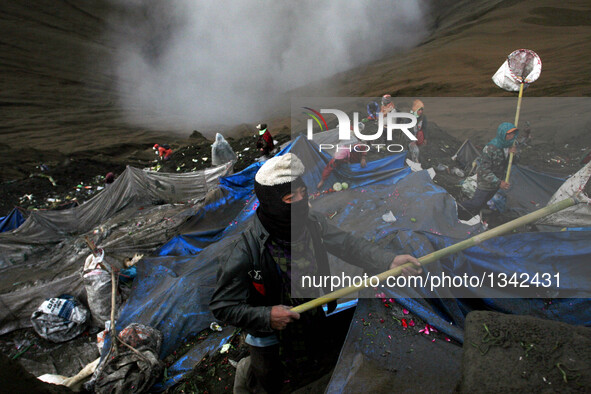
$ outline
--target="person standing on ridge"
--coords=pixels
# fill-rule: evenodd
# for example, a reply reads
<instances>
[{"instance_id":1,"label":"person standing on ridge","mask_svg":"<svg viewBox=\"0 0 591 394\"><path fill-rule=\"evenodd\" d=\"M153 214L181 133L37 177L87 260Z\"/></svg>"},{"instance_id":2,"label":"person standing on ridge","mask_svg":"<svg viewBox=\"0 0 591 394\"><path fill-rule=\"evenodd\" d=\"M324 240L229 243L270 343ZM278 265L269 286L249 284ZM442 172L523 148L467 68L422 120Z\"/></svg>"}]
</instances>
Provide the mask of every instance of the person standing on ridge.
<instances>
[{"instance_id":1,"label":"person standing on ridge","mask_svg":"<svg viewBox=\"0 0 591 394\"><path fill-rule=\"evenodd\" d=\"M259 151L262 152L263 156L268 156L273 151L274 147L274 143L273 138L268 130L267 124L258 124L256 127L259 133L259 138L258 138L256 146Z\"/></svg>"},{"instance_id":2,"label":"person standing on ridge","mask_svg":"<svg viewBox=\"0 0 591 394\"><path fill-rule=\"evenodd\" d=\"M409 142L409 151L410 155L409 159L419 164L419 147L427 144L427 118L424 114L424 105L422 101L416 98L413 103L410 113L417 117L417 123L414 127L412 132L418 140Z\"/></svg>"}]
</instances>

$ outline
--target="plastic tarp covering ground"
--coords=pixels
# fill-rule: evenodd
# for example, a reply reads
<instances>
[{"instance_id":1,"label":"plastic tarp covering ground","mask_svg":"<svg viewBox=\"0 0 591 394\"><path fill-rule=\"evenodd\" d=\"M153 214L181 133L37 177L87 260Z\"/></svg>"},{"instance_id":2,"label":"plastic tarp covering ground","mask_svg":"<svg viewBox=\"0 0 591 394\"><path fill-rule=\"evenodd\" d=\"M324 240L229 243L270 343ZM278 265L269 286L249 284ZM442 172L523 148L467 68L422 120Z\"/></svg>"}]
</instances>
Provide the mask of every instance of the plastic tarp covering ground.
<instances>
[{"instance_id":1,"label":"plastic tarp covering ground","mask_svg":"<svg viewBox=\"0 0 591 394\"><path fill-rule=\"evenodd\" d=\"M0 235L2 288L0 320L2 329L26 326L30 314L46 296L81 287L80 269L88 253L83 241L84 233L92 234L99 244L113 256L124 257L139 251L150 253L163 244L157 254L140 262L130 297L122 309L117 324L119 330L133 322L157 328L164 336L160 357L166 357L190 338L208 327L213 320L208 304L214 287L217 268L212 262L227 252L226 245L247 226L258 205L253 192L254 176L261 164L257 162L240 173L218 179L225 169L212 169L210 173L188 174L157 174L129 169L111 186L92 200L77 208L85 211L67 213L69 220L59 215L62 211L36 214L15 232ZM482 231L479 226L468 226L458 221L455 201L445 190L433 183L426 171L412 173L404 164L405 154L399 154L369 163L364 169L357 164L337 169L331 176L334 180L347 181L352 187L344 192L313 194L311 201L314 210L331 216L334 224L389 249L411 253L419 256ZM577 287L577 273L567 269L590 259L590 232L574 232L518 234L492 240L468 251L433 264L429 269L453 272L456 264L468 264L475 273L498 265L502 269L518 267L526 272L553 261L565 269L561 281L566 289ZM552 300L552 306L544 312L542 300L485 299L468 302L451 298L441 300L411 298L420 294L398 294L388 290L413 312L448 335L461 341L463 318L471 309L490 309L505 312L547 315L574 324L589 324L589 306L586 300ZM312 192L331 156L318 152L318 147L301 137L278 154L292 151L302 159L306 168L304 179ZM163 389L174 384L207 353L226 341L232 330L226 330L197 345L168 369L169 379L154 388ZM354 376L343 386L341 380L334 378L330 387L355 387L356 381ZM335 376L346 367L347 354L343 354L335 372ZM386 223L381 216L390 212L397 218L395 222ZM331 259L332 268L342 268L345 263ZM356 358L374 357L376 352L367 351ZM34 281L40 284L30 288Z\"/></svg>"},{"instance_id":2,"label":"plastic tarp covering ground","mask_svg":"<svg viewBox=\"0 0 591 394\"><path fill-rule=\"evenodd\" d=\"M313 194L311 201L314 211L333 215L331 221L343 229L351 231L388 249L400 250L420 256L434 249L444 247L446 243L467 238L483 230L478 226L468 226L458 221L455 201L445 190L433 183L426 171L413 173L403 166L404 154L369 163L364 169L356 165L348 166L334 175L335 179L348 181L353 187L346 191L335 193ZM168 242L159 252L160 256L147 259L138 269L138 276L131 296L121 313L118 325L122 327L133 321L159 328L165 336L160 356L165 357L181 345L185 338L190 338L209 326L214 319L208 308L208 303L214 287L217 267L210 262L226 253L226 245L247 225L257 206L257 201L252 192L253 179L260 162L239 173L219 180L225 192L224 196L244 205L240 212L224 230L201 230L197 224L194 233L187 233ZM485 259L510 265L517 263L509 257L517 250L522 249L520 265L530 270L537 265L537 257L528 255L525 245L529 242L546 245L547 261L556 259L569 265L581 258L588 259L588 233L579 232L578 237L570 233L534 233L535 239L522 239L525 235L499 238L496 242L455 258L467 259L475 271L490 267ZM409 294L393 295L404 297L401 301L427 322L436 326L451 337L462 340L462 324L465 314L472 309L494 309L510 313L536 313L529 310L532 306L543 305L542 301L483 300L474 305L451 298L442 300L412 299ZM302 159L306 168L304 180L313 189L330 157L317 151L317 147L301 137L281 152L292 151ZM196 346L168 369L169 379L155 388L162 389L172 386L201 359L203 355L225 341L228 333ZM587 324L585 301L568 300L572 309L559 318L577 324ZM393 223L386 223L381 216L389 211L398 219ZM347 264L331 258L332 268L346 268ZM451 273L457 261L450 257L448 269ZM431 269L443 269L446 263L440 263ZM553 304L556 309L563 301L558 301ZM505 244L510 241L514 243L510 249Z\"/></svg>"},{"instance_id":3,"label":"plastic tarp covering ground","mask_svg":"<svg viewBox=\"0 0 591 394\"><path fill-rule=\"evenodd\" d=\"M181 345L184 339L193 337L209 326L214 319L208 306L215 284L215 277L218 267L211 263L215 258L226 253L226 245L248 224L248 220L255 212L258 202L253 192L254 177L262 163L256 163L241 172L220 179L220 189L224 190L223 197L216 204L229 200L242 205L242 210L231 220L220 218L221 226L215 229L202 228L197 224L194 232L175 237L164 245L157 253L161 256L144 259L143 264L138 267L138 274L130 297L121 312L117 327L124 327L131 322L137 322L157 328L165 335L160 356L165 357ZM340 172L351 184L386 188L388 184L393 185L412 172L404 166L404 155L396 155L370 164L363 170L356 164ZM318 152L317 147L300 137L279 153L294 152L301 158L306 168L304 180L308 185L316 185L326 164L331 157ZM173 385L207 353L228 339L228 335L217 335L213 340L196 345L179 360L168 368L168 381L157 385L154 389L164 389ZM359 198L363 199L365 195L360 193ZM226 229L220 229L227 223ZM218 212L225 210L221 207Z\"/></svg>"},{"instance_id":4,"label":"plastic tarp covering ground","mask_svg":"<svg viewBox=\"0 0 591 394\"><path fill-rule=\"evenodd\" d=\"M23 216L20 211L15 207L8 215L0 218L0 233L10 231L15 229L19 227L25 220Z\"/></svg>"},{"instance_id":5,"label":"plastic tarp covering ground","mask_svg":"<svg viewBox=\"0 0 591 394\"><path fill-rule=\"evenodd\" d=\"M537 272L560 273L560 291L539 292L539 298L502 298L513 294L508 290L499 290L494 298L482 298L475 292L463 292L440 289L435 294L424 289L414 290L400 290L385 287L379 289L380 297L393 298L399 304L449 337L463 343L464 318L471 310L493 310L505 313L529 315L579 325L591 326L591 304L589 298L589 270L588 263L591 259L591 231L574 232L524 233L494 238L424 267L432 276L444 272L450 276L457 272L464 272L481 277L483 273L515 272L533 275ZM361 388L373 392L391 392L393 387L401 391L415 391L418 386L422 391L453 392L458 372L449 366L459 366L457 347L441 340L431 343L431 338L411 331L402 331L391 309L384 307L375 290L370 289L367 299L360 300L338 361L327 389L328 393L359 392ZM455 231L443 230L444 236L433 230L424 231L428 227L438 227L445 223L428 223L414 227L418 222L398 221L392 224L398 228L375 229L381 242L419 257L451 245L466 237L459 226ZM362 206L355 203L339 225L343 228L365 228L370 219L353 220L361 215L379 217L380 210L366 209L382 199L382 194L371 192ZM454 217L453 209L440 205L443 209L437 212L443 217ZM399 190L412 185L410 175L395 186ZM422 377L428 380L409 385L408 380ZM408 196L401 195L401 201L407 201ZM424 216L432 216L428 208ZM429 206L428 202L421 201L422 206Z\"/></svg>"},{"instance_id":6,"label":"plastic tarp covering ground","mask_svg":"<svg viewBox=\"0 0 591 394\"><path fill-rule=\"evenodd\" d=\"M512 186L508 191L504 192L507 198L506 205L507 209L519 216L527 214L546 206L554 194L560 187L564 183L565 179L532 170L526 167L518 165L513 165L510 176L510 183Z\"/></svg>"},{"instance_id":7,"label":"plastic tarp covering ground","mask_svg":"<svg viewBox=\"0 0 591 394\"><path fill-rule=\"evenodd\" d=\"M161 174L128 167L114 183L83 205L71 209L59 211L38 211L31 214L24 224L14 231L0 234L0 335L15 329L31 326L30 315L46 298L67 294L86 300L81 274L85 259L89 252L83 237L88 234L100 247L105 249L112 260L120 262L136 253L150 253L178 234L181 227L204 210L207 194L218 188L218 178L229 173L231 164L196 172L181 174Z\"/></svg>"}]
</instances>

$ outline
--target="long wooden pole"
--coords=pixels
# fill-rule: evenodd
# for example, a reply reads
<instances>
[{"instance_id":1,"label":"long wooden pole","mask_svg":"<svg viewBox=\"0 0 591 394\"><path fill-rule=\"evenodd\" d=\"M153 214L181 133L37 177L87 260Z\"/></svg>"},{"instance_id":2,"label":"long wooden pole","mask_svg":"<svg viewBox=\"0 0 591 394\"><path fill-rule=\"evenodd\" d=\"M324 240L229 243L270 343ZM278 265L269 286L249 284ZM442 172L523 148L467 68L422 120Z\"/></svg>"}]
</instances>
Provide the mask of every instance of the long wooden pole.
<instances>
[{"instance_id":1,"label":"long wooden pole","mask_svg":"<svg viewBox=\"0 0 591 394\"><path fill-rule=\"evenodd\" d=\"M522 99L524 86L524 82L523 81L520 85L518 101L514 124L516 128L517 126L518 128L518 124L520 113ZM509 159L505 182L509 183L511 168L514 154L510 152L509 157ZM514 147L515 145L515 141L513 145Z\"/></svg>"},{"instance_id":2,"label":"long wooden pole","mask_svg":"<svg viewBox=\"0 0 591 394\"><path fill-rule=\"evenodd\" d=\"M572 197L560 201L556 203L538 210L475 236L440 250L433 252L418 259L422 266L436 261L444 257L461 251L473 246L480 244L484 241L511 231L516 228L533 222L539 219L567 208L576 204L576 200ZM290 310L300 313L313 309L332 301L339 299L363 289L369 286L369 281L358 286L353 286L340 289L295 307ZM402 272L403 268L415 266L411 263L407 263L392 269L384 272L376 276L380 282L391 276L399 276Z\"/></svg>"}]
</instances>

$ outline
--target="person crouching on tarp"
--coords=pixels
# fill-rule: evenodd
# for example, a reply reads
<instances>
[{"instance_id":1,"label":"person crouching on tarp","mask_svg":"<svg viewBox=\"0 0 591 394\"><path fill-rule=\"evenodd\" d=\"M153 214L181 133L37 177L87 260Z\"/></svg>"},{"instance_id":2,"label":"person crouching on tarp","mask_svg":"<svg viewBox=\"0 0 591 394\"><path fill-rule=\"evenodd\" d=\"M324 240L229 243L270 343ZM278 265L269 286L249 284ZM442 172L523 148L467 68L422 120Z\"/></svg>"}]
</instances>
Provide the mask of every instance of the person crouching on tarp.
<instances>
[{"instance_id":1,"label":"person crouching on tarp","mask_svg":"<svg viewBox=\"0 0 591 394\"><path fill-rule=\"evenodd\" d=\"M317 184L317 189L321 189L325 182L334 170L342 165L360 163L361 167L365 168L367 164L366 161L367 151L356 151L357 144L354 145L338 145L334 156L325 167L322 172L321 181Z\"/></svg>"},{"instance_id":2,"label":"person crouching on tarp","mask_svg":"<svg viewBox=\"0 0 591 394\"><path fill-rule=\"evenodd\" d=\"M282 390L285 380L289 380L291 390L316 379L323 365L319 360L326 356L327 343L334 337L334 332L327 332L327 318L322 306L301 314L291 311L292 307L303 303L306 299L321 295L321 289L296 287L303 275L330 275L328 252L349 263L363 268L372 274L410 262L416 266L404 269L406 275L419 275L421 271L419 260L409 255L395 255L362 238L356 237L328 223L324 215L310 214L306 186L302 178L305 166L296 155L288 153L270 159L260 168L255 177L255 192L260 204L244 231L225 241L229 243L216 258L219 265L216 287L209 305L214 317L248 332L246 341L250 349L250 357L241 360L237 366L234 393L253 392L277 393Z\"/></svg>"},{"instance_id":3,"label":"person crouching on tarp","mask_svg":"<svg viewBox=\"0 0 591 394\"><path fill-rule=\"evenodd\" d=\"M274 143L273 138L267 128L267 124L258 124L256 127L259 133L259 138L258 138L256 146L259 151L262 152L263 156L268 156L273 151L274 147Z\"/></svg>"},{"instance_id":4,"label":"person crouching on tarp","mask_svg":"<svg viewBox=\"0 0 591 394\"><path fill-rule=\"evenodd\" d=\"M498 126L496 137L485 146L479 159L479 166L477 172L477 187L473 197L471 199L461 202L459 205L472 216L476 215L496 193L499 189L508 190L511 185L503 180L505 176L508 163L508 153L517 153L517 149L514 143L518 134L518 130L513 123L505 122Z\"/></svg>"},{"instance_id":5,"label":"person crouching on tarp","mask_svg":"<svg viewBox=\"0 0 591 394\"><path fill-rule=\"evenodd\" d=\"M427 118L424 112L424 103L420 100L416 99L413 103L410 113L417 117L417 122L412 131L415 136L418 139L409 143L409 151L410 155L409 159L419 164L419 155L420 151L419 147L423 146L427 144Z\"/></svg>"}]
</instances>

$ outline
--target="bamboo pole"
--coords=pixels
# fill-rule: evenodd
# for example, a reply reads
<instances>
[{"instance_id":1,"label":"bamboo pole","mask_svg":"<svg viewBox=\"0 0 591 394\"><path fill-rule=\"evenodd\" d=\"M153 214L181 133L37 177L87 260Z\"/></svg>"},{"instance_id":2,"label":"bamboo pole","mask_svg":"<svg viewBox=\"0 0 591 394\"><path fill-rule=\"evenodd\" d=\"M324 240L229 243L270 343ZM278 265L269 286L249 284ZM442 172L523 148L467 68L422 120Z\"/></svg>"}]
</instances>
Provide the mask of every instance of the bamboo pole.
<instances>
[{"instance_id":1,"label":"bamboo pole","mask_svg":"<svg viewBox=\"0 0 591 394\"><path fill-rule=\"evenodd\" d=\"M523 94L524 84L524 82L521 82L520 87L516 112L515 121L514 123L517 128L519 120L521 106Z\"/></svg>"},{"instance_id":2,"label":"bamboo pole","mask_svg":"<svg viewBox=\"0 0 591 394\"><path fill-rule=\"evenodd\" d=\"M524 86L524 82L523 81L520 85L520 87L518 101L514 125L518 128L518 124L520 113L522 99ZM505 182L509 183L509 181L511 170L514 153L510 153L509 155L509 159ZM513 146L515 146L515 142L514 141Z\"/></svg>"},{"instance_id":3,"label":"bamboo pole","mask_svg":"<svg viewBox=\"0 0 591 394\"><path fill-rule=\"evenodd\" d=\"M447 256L477 245L484 241L506 233L520 226L531 223L539 219L567 208L576 204L575 198L570 197L521 217L475 236L440 250L433 252L418 259L421 265L426 265ZM295 312L301 313L315 308L363 289L370 286L367 281L359 286L353 286L340 289L290 309ZM416 267L411 263L407 263L384 272L376 276L380 282L391 276L399 276L402 272L403 268L409 267Z\"/></svg>"}]
</instances>

